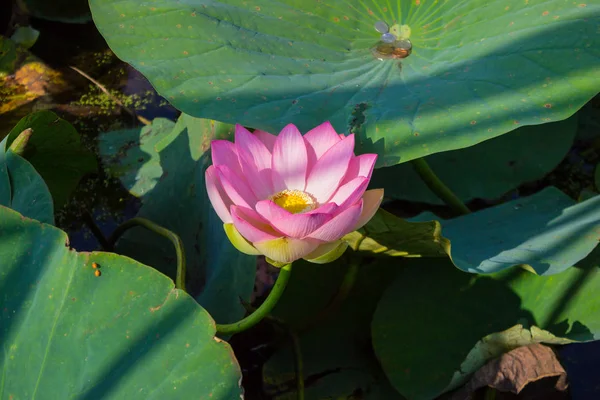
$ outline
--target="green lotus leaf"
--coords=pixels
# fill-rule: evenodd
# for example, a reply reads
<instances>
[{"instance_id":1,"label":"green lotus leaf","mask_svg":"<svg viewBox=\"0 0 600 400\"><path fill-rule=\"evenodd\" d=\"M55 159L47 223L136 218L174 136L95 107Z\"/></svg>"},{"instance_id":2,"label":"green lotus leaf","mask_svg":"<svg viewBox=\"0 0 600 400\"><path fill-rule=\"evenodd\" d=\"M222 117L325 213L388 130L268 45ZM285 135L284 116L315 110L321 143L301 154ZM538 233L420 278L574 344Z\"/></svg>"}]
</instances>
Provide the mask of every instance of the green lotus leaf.
<instances>
[{"instance_id":1,"label":"green lotus leaf","mask_svg":"<svg viewBox=\"0 0 600 400\"><path fill-rule=\"evenodd\" d=\"M372 343L378 358L390 382L403 395L413 400L431 399L464 383L468 376L491 359L514 348L536 342L559 344L600 339L600 298L595 294L600 288L600 253L596 251L575 266L553 276L537 276L517 267L488 275L472 275L454 268L448 259L437 258L423 259L406 259L381 298L372 320Z\"/></svg>"},{"instance_id":2,"label":"green lotus leaf","mask_svg":"<svg viewBox=\"0 0 600 400\"><path fill-rule=\"evenodd\" d=\"M383 209L379 209L371 220L362 228L347 235L343 239L348 242L351 248L374 255L387 256L422 257L447 256L450 250L448 240L442 237L441 224L431 218L427 221L407 221L388 212Z\"/></svg>"},{"instance_id":3,"label":"green lotus leaf","mask_svg":"<svg viewBox=\"0 0 600 400\"><path fill-rule=\"evenodd\" d=\"M30 26L19 26L15 31L11 37L11 40L18 44L26 49L30 49L34 45L38 38L40 34L40 32Z\"/></svg>"},{"instance_id":4,"label":"green lotus leaf","mask_svg":"<svg viewBox=\"0 0 600 400\"><path fill-rule=\"evenodd\" d=\"M539 180L552 170L563 160L573 143L578 125L577 116L562 121L519 128L505 135L491 139L467 148L435 154L427 157L427 162L439 178L464 202L479 198L491 200L496 199L522 184ZM409 162L394 166L375 170L370 185L374 188L384 188L386 197L433 204L445 204L425 184Z\"/></svg>"},{"instance_id":5,"label":"green lotus leaf","mask_svg":"<svg viewBox=\"0 0 600 400\"><path fill-rule=\"evenodd\" d=\"M67 235L58 229L29 219L0 205L0 342L4 345L0 357L0 368L3 372L0 387L6 399L146 399L151 398L178 399L205 398L228 400L240 398L242 394L240 368L228 344L215 338L215 324L209 314L184 292L174 288L173 282L162 274L129 258L110 253L79 253L69 249ZM94 270L93 263L100 267Z\"/></svg>"},{"instance_id":6,"label":"green lotus leaf","mask_svg":"<svg viewBox=\"0 0 600 400\"><path fill-rule=\"evenodd\" d=\"M218 323L232 323L242 318L246 311L239 300L249 301L253 290L257 259L241 253L234 248L227 238L221 221L211 207L206 191L204 173L210 162L210 141L214 139L232 139L233 127L229 125L182 115L176 123L163 119L155 119L152 124L141 129L108 132L101 135L99 141L99 153L105 167L110 174L117 176L131 193L141 198L143 204L137 216L146 218L178 234L185 245L187 268L187 289ZM175 277L176 267L172 244L156 234L139 228L126 233L117 245L118 251L155 268L170 276Z\"/></svg>"},{"instance_id":7,"label":"green lotus leaf","mask_svg":"<svg viewBox=\"0 0 600 400\"><path fill-rule=\"evenodd\" d=\"M521 198L467 215L448 220L440 220L442 234L450 243L451 251L448 253L456 266L464 271L481 274L495 273L515 265L523 265L539 275L549 275L558 273L570 267L588 255L597 245L600 238L600 196L595 196L582 202L578 203L554 187L549 187L531 196ZM410 220L415 221L428 221L439 218L430 213L424 213Z\"/></svg>"},{"instance_id":8,"label":"green lotus leaf","mask_svg":"<svg viewBox=\"0 0 600 400\"><path fill-rule=\"evenodd\" d=\"M0 206L4 206L12 208L26 217L50 224L54 224L54 210L52 198L48 188L42 177L38 173L34 167L26 160L7 148L7 137L0 142Z\"/></svg>"},{"instance_id":9,"label":"green lotus leaf","mask_svg":"<svg viewBox=\"0 0 600 400\"><path fill-rule=\"evenodd\" d=\"M526 125L535 125L568 118L600 90L600 38L597 34L600 5L554 0L492 0L483 4L467 0L445 1L406 1L391 3L369 0L354 4L343 0L324 0L317 3L295 0L245 2L241 0L202 2L115 0L89 0L94 22L116 55L143 73L158 91L176 107L190 115L258 128L276 133L288 123L295 123L303 132L329 119L338 131L358 133L358 153L379 153L378 166L387 166L439 152L467 147ZM402 60L382 57L382 53L401 54L400 48L382 50L381 33L374 28L382 20L399 39L410 39L413 53Z\"/></svg>"},{"instance_id":10,"label":"green lotus leaf","mask_svg":"<svg viewBox=\"0 0 600 400\"><path fill-rule=\"evenodd\" d=\"M35 168L46 182L54 200L54 205L57 210L65 204L83 176L97 171L97 162L94 154L82 146L79 134L71 124L50 111L39 111L24 117L8 134L8 146L24 130L31 128L33 131L23 155Z\"/></svg>"}]
</instances>

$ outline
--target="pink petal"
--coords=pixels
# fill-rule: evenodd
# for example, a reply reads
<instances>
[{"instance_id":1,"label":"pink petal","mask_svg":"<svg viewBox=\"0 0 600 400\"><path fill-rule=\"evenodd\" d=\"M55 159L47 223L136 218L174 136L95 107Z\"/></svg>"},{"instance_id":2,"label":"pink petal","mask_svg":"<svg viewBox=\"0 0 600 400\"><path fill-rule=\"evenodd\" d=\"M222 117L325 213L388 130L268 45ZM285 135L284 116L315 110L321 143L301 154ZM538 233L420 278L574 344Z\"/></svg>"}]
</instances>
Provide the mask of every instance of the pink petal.
<instances>
[{"instance_id":1,"label":"pink petal","mask_svg":"<svg viewBox=\"0 0 600 400\"><path fill-rule=\"evenodd\" d=\"M315 209L307 212L308 214L317 213L331 214L334 215L339 207L336 203L330 202L321 205Z\"/></svg>"},{"instance_id":2,"label":"pink petal","mask_svg":"<svg viewBox=\"0 0 600 400\"><path fill-rule=\"evenodd\" d=\"M254 243L255 248L267 257L277 262L287 263L295 261L309 254L316 249L319 245L318 241L308 240L302 240L284 237L277 239L261 242Z\"/></svg>"},{"instance_id":3,"label":"pink petal","mask_svg":"<svg viewBox=\"0 0 600 400\"><path fill-rule=\"evenodd\" d=\"M242 126L237 123L235 135L235 143L243 173L246 180L250 185L257 198L263 199L267 198L274 193L272 184L271 173L271 153L261 141Z\"/></svg>"},{"instance_id":4,"label":"pink petal","mask_svg":"<svg viewBox=\"0 0 600 400\"><path fill-rule=\"evenodd\" d=\"M330 220L331 220L333 216L329 214L313 213L315 214L290 214L289 216L270 222L277 229L281 231L288 236L294 238L302 238L308 235Z\"/></svg>"},{"instance_id":5,"label":"pink petal","mask_svg":"<svg viewBox=\"0 0 600 400\"><path fill-rule=\"evenodd\" d=\"M229 167L234 173L241 177L243 176L241 172L241 167L239 162L237 150L235 144L229 141L225 140L215 140L211 142L211 156L213 165L225 165Z\"/></svg>"},{"instance_id":6,"label":"pink petal","mask_svg":"<svg viewBox=\"0 0 600 400\"><path fill-rule=\"evenodd\" d=\"M245 181L233 173L234 172L225 165L215 166L220 181L224 189L228 196L234 204L244 206L251 209L257 201L257 199L254 193Z\"/></svg>"},{"instance_id":7,"label":"pink petal","mask_svg":"<svg viewBox=\"0 0 600 400\"><path fill-rule=\"evenodd\" d=\"M341 139L329 121L327 121L307 132L304 136L305 139L318 159L333 146L338 143Z\"/></svg>"},{"instance_id":8,"label":"pink petal","mask_svg":"<svg viewBox=\"0 0 600 400\"><path fill-rule=\"evenodd\" d=\"M290 213L281 207L271 200L262 200L257 202L254 208L260 216L262 216L265 220L270 221L281 218Z\"/></svg>"},{"instance_id":9,"label":"pink petal","mask_svg":"<svg viewBox=\"0 0 600 400\"><path fill-rule=\"evenodd\" d=\"M257 137L266 147L271 153L272 153L277 136L262 130L254 130L253 135Z\"/></svg>"},{"instance_id":10,"label":"pink petal","mask_svg":"<svg viewBox=\"0 0 600 400\"><path fill-rule=\"evenodd\" d=\"M273 175L273 188L276 193L284 189L299 190L304 190L306 185L307 155L306 144L299 130L293 124L289 124L282 130L278 136L274 146L272 163Z\"/></svg>"},{"instance_id":11,"label":"pink petal","mask_svg":"<svg viewBox=\"0 0 600 400\"><path fill-rule=\"evenodd\" d=\"M331 219L333 215L325 213L302 213L294 214L289 212L270 200L264 200L256 203L256 211L264 218L276 229L283 233L287 236L295 238L300 238L305 237Z\"/></svg>"},{"instance_id":12,"label":"pink petal","mask_svg":"<svg viewBox=\"0 0 600 400\"><path fill-rule=\"evenodd\" d=\"M267 168L271 168L271 153L267 148L264 143L242 126L236 123L235 139L235 143L239 153L244 153L250 157L259 170Z\"/></svg>"},{"instance_id":13,"label":"pink petal","mask_svg":"<svg viewBox=\"0 0 600 400\"><path fill-rule=\"evenodd\" d=\"M318 159L328 150L341 140L329 121L327 121L309 131L304 135L304 139L307 143L308 160L309 170L313 167Z\"/></svg>"},{"instance_id":14,"label":"pink petal","mask_svg":"<svg viewBox=\"0 0 600 400\"><path fill-rule=\"evenodd\" d=\"M363 206L363 201L362 200L343 211L309 235L307 237L327 242L334 241L353 231L361 213Z\"/></svg>"},{"instance_id":15,"label":"pink petal","mask_svg":"<svg viewBox=\"0 0 600 400\"><path fill-rule=\"evenodd\" d=\"M379 208L383 198L384 194L384 189L373 189L365 192L362 199L364 204L362 212L352 231L356 230L360 228L366 224L373 216Z\"/></svg>"},{"instance_id":16,"label":"pink petal","mask_svg":"<svg viewBox=\"0 0 600 400\"><path fill-rule=\"evenodd\" d=\"M241 235L250 242L255 242L259 241L272 240L277 238L283 236L277 232L258 214L254 210L238 206L233 205L230 210L234 225Z\"/></svg>"},{"instance_id":17,"label":"pink petal","mask_svg":"<svg viewBox=\"0 0 600 400\"><path fill-rule=\"evenodd\" d=\"M355 156L350 160L347 172L342 182L344 184L359 176L365 177L370 181L372 174L377 158L377 154L362 154L364 155Z\"/></svg>"},{"instance_id":18,"label":"pink petal","mask_svg":"<svg viewBox=\"0 0 600 400\"><path fill-rule=\"evenodd\" d=\"M232 218L229 212L229 208L233 203L226 194L222 187L218 177L218 173L215 166L211 164L205 172L205 182L209 199L215 211L221 220L225 223L232 223Z\"/></svg>"},{"instance_id":19,"label":"pink petal","mask_svg":"<svg viewBox=\"0 0 600 400\"><path fill-rule=\"evenodd\" d=\"M346 208L351 205L357 202L363 195L370 181L365 177L358 177L342 185L329 201L340 205L340 208Z\"/></svg>"},{"instance_id":20,"label":"pink petal","mask_svg":"<svg viewBox=\"0 0 600 400\"><path fill-rule=\"evenodd\" d=\"M353 155L354 145L354 135L351 135L340 141L331 148L319 159L310 172L307 182L306 191L311 194L321 203L326 202L338 188L348 168L349 162Z\"/></svg>"}]
</instances>

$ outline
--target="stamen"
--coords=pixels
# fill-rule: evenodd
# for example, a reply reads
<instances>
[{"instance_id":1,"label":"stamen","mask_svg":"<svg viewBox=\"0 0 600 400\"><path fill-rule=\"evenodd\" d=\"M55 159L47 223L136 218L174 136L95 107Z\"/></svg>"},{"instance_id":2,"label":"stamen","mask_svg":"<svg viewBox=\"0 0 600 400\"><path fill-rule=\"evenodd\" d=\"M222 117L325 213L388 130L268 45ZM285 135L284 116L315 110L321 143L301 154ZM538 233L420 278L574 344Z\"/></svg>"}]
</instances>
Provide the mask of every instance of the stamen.
<instances>
[{"instance_id":1,"label":"stamen","mask_svg":"<svg viewBox=\"0 0 600 400\"><path fill-rule=\"evenodd\" d=\"M318 203L314 197L310 194L299 190L292 190L286 189L271 196L270 199L278 205L288 211L295 214L310 211L318 207Z\"/></svg>"}]
</instances>

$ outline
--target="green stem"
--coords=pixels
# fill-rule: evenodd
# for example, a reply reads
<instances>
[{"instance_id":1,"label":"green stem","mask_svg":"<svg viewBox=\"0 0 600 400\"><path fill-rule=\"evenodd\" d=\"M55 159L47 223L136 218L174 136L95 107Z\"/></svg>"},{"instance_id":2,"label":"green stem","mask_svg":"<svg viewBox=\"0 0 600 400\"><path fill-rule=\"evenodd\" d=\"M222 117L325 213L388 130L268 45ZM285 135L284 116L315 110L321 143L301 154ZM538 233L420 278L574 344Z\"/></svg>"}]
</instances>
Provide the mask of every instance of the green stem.
<instances>
[{"instance_id":1,"label":"green stem","mask_svg":"<svg viewBox=\"0 0 600 400\"><path fill-rule=\"evenodd\" d=\"M171 231L158 225L147 219L139 217L135 217L118 226L108 239L109 249L114 251L114 246L120 237L128 230L139 225L168 239L173 243L176 252L177 266L175 284L177 289L185 290L185 284L186 266L185 253L183 243L179 236Z\"/></svg>"},{"instance_id":2,"label":"green stem","mask_svg":"<svg viewBox=\"0 0 600 400\"><path fill-rule=\"evenodd\" d=\"M217 334L224 335L230 335L244 331L252 327L258 323L269 314L278 302L286 287L290 277L291 276L292 264L290 263L282 267L278 277L271 291L263 303L252 313L238 322L227 324L217 324L216 327Z\"/></svg>"},{"instance_id":3,"label":"green stem","mask_svg":"<svg viewBox=\"0 0 600 400\"><path fill-rule=\"evenodd\" d=\"M469 214L470 210L465 205L438 177L430 167L423 157L411 161L414 168L424 182L438 197L459 214L464 215Z\"/></svg>"},{"instance_id":4,"label":"green stem","mask_svg":"<svg viewBox=\"0 0 600 400\"><path fill-rule=\"evenodd\" d=\"M88 227L92 233L96 238L104 251L111 251L113 248L95 222L91 214L86 210L82 215L83 221Z\"/></svg>"}]
</instances>

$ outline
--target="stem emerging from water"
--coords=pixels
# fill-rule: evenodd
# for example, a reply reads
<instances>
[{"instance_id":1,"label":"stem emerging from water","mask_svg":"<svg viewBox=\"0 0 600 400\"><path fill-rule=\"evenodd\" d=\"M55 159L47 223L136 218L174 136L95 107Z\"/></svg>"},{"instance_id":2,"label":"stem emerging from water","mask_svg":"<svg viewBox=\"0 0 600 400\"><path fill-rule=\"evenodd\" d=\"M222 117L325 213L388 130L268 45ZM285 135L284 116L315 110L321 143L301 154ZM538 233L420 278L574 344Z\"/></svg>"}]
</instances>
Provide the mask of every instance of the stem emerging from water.
<instances>
[{"instance_id":1,"label":"stem emerging from water","mask_svg":"<svg viewBox=\"0 0 600 400\"><path fill-rule=\"evenodd\" d=\"M139 225L168 239L173 243L176 252L177 266L175 285L177 289L185 290L185 284L186 266L185 253L183 243L179 236L166 228L162 227L147 219L139 217L135 217L125 222L117 227L108 240L108 243L111 251L114 250L114 246L120 237L128 230Z\"/></svg>"},{"instance_id":2,"label":"stem emerging from water","mask_svg":"<svg viewBox=\"0 0 600 400\"><path fill-rule=\"evenodd\" d=\"M284 292L291 275L292 263L289 263L282 267L275 283L271 291L263 303L252 313L238 322L227 324L217 324L216 327L217 334L224 335L230 335L244 331L251 328L263 319L272 311Z\"/></svg>"},{"instance_id":3,"label":"stem emerging from water","mask_svg":"<svg viewBox=\"0 0 600 400\"><path fill-rule=\"evenodd\" d=\"M430 167L423 157L411 161L414 168L426 185L443 201L456 212L462 215L470 214L470 210L465 205L438 177Z\"/></svg>"}]
</instances>

